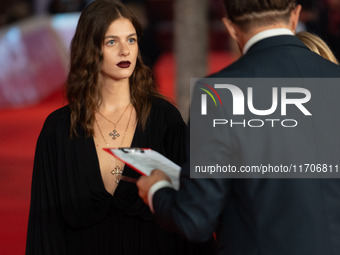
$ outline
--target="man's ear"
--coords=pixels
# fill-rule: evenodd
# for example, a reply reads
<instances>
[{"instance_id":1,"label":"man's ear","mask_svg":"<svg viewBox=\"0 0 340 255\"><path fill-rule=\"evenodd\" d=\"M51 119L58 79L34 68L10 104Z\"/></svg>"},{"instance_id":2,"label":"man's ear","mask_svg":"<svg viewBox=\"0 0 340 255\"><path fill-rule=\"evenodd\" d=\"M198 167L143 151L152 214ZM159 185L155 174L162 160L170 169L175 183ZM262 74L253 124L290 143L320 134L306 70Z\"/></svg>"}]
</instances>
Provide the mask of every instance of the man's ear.
<instances>
[{"instance_id":1,"label":"man's ear","mask_svg":"<svg viewBox=\"0 0 340 255\"><path fill-rule=\"evenodd\" d=\"M295 33L295 31L297 27L299 20L300 13L302 8L301 5L297 5L295 9L291 12L290 18L290 22L289 22L291 30Z\"/></svg>"},{"instance_id":2,"label":"man's ear","mask_svg":"<svg viewBox=\"0 0 340 255\"><path fill-rule=\"evenodd\" d=\"M235 26L232 22L232 21L225 17L223 18L222 19L222 20L231 37L232 37L236 42L238 38L237 33L235 27Z\"/></svg>"}]
</instances>

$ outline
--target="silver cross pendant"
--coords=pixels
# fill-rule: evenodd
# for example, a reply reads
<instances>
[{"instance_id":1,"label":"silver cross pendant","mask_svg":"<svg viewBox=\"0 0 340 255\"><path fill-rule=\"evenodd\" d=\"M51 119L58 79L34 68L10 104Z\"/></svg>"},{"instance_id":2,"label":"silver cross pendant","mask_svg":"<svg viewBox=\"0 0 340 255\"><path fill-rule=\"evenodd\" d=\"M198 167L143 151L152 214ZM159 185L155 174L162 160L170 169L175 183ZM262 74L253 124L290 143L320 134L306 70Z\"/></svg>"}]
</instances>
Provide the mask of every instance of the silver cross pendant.
<instances>
[{"instance_id":1,"label":"silver cross pendant","mask_svg":"<svg viewBox=\"0 0 340 255\"><path fill-rule=\"evenodd\" d=\"M113 130L113 131L109 133L109 134L113 140L114 140L121 135L118 133L116 129Z\"/></svg>"},{"instance_id":2,"label":"silver cross pendant","mask_svg":"<svg viewBox=\"0 0 340 255\"><path fill-rule=\"evenodd\" d=\"M119 184L120 178L120 174L121 176L123 172L119 166L118 165L110 172L114 175L116 175L116 181L114 181L118 184Z\"/></svg>"}]
</instances>

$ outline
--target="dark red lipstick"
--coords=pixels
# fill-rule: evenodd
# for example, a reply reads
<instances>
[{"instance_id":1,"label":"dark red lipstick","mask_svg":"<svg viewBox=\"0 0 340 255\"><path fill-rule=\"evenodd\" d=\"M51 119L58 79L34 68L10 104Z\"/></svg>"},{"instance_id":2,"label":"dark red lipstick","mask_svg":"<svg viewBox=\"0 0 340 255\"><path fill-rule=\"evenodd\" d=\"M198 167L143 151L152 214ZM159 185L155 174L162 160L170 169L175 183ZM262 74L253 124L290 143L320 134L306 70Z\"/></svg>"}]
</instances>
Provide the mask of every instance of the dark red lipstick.
<instances>
[{"instance_id":1,"label":"dark red lipstick","mask_svg":"<svg viewBox=\"0 0 340 255\"><path fill-rule=\"evenodd\" d=\"M117 64L117 66L121 68L126 68L130 67L131 63L130 61L122 61Z\"/></svg>"}]
</instances>

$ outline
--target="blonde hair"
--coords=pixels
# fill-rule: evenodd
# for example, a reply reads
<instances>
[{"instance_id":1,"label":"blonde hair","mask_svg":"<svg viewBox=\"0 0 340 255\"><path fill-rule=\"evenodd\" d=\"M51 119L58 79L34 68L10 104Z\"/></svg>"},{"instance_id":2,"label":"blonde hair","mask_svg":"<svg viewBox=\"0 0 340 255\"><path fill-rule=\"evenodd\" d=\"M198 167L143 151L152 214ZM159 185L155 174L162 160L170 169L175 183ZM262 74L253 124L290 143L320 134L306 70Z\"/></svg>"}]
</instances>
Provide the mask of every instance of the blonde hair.
<instances>
[{"instance_id":1,"label":"blonde hair","mask_svg":"<svg viewBox=\"0 0 340 255\"><path fill-rule=\"evenodd\" d=\"M336 64L340 64L336 58L329 47L321 38L314 34L304 31L296 34L297 37L312 51L318 54L324 58Z\"/></svg>"}]
</instances>

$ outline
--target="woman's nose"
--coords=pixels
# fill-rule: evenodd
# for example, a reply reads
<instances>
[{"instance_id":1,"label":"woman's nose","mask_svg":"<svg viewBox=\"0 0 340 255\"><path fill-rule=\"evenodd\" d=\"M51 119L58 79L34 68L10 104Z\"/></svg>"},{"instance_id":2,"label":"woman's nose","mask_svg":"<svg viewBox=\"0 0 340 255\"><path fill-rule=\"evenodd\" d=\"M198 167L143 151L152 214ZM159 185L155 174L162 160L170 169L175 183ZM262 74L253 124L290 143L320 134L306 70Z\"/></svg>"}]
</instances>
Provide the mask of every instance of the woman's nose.
<instances>
[{"instance_id":1,"label":"woman's nose","mask_svg":"<svg viewBox=\"0 0 340 255\"><path fill-rule=\"evenodd\" d=\"M124 56L128 56L130 52L128 45L124 43L125 44L121 44L120 53L120 55Z\"/></svg>"}]
</instances>

